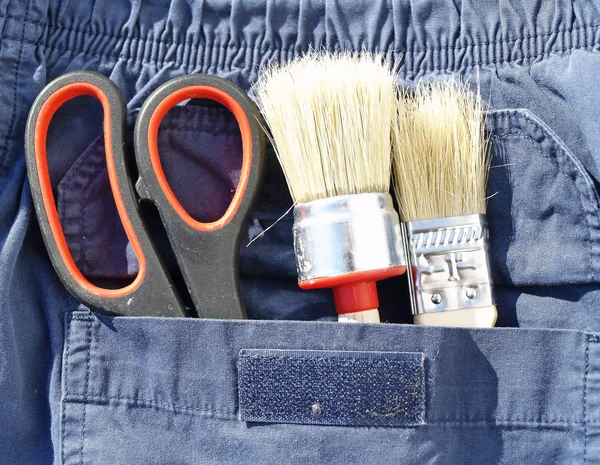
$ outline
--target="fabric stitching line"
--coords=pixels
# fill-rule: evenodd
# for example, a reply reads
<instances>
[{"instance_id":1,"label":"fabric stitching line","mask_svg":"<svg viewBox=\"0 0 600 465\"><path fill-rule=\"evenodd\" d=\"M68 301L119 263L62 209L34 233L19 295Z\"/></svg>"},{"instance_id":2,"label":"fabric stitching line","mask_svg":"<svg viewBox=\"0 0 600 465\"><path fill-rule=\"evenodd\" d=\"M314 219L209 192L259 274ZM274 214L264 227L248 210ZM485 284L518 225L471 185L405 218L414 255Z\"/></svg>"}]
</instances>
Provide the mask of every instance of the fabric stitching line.
<instances>
[{"instance_id":1,"label":"fabric stitching line","mask_svg":"<svg viewBox=\"0 0 600 465\"><path fill-rule=\"evenodd\" d=\"M456 46L447 46L419 48L411 48L412 52L417 53L443 51L453 50L454 51L462 51L469 48L480 47L488 48L494 46L506 45L512 43L529 41L558 34L599 27L600 23L599 24L595 24L576 26L569 28L558 29L551 31L521 37L509 38L504 38L494 41L484 41L469 43L462 45L460 44Z\"/></svg>"},{"instance_id":2,"label":"fabric stitching line","mask_svg":"<svg viewBox=\"0 0 600 465\"><path fill-rule=\"evenodd\" d=\"M97 39L106 38L126 41L133 40L148 43L148 42L170 46L174 45L187 47L189 46L196 47L209 44L206 42L197 42L169 40L165 39L145 37L134 35L128 37L113 33L101 31L96 32L85 28L76 28L70 27L56 23L50 23L21 18L10 15L4 15L4 18L19 21L30 24L41 26L49 32L67 32L87 35ZM481 41L451 46L427 47L423 49L419 48L411 48L411 51L419 53L426 51L441 51L452 50L459 51L474 47L486 47L502 45L519 42L529 41L558 34L595 28L600 26L600 23L596 24L584 24L570 27L560 28L551 31L541 32L520 37L509 38L503 38L493 41ZM220 48L238 49L243 48L248 48L248 44L244 42L240 44L222 44ZM282 47L273 47L268 50L287 51ZM290 50L294 47L290 45Z\"/></svg>"},{"instance_id":3,"label":"fabric stitching line","mask_svg":"<svg viewBox=\"0 0 600 465\"><path fill-rule=\"evenodd\" d=\"M245 41L238 44L218 44L207 42L197 42L170 40L157 38L136 36L123 36L106 33L96 33L83 31L62 26L55 27L45 27L49 34L56 33L60 34L64 32L78 34L86 35L92 39L113 39L119 42L136 41L142 43L144 48L150 44L155 45L161 45L167 47L173 46L186 48L191 47L199 47L206 46L213 49L257 50L263 46L253 46ZM283 52L287 50L282 47L277 47L273 48L267 47L265 51L273 50Z\"/></svg>"},{"instance_id":4,"label":"fabric stitching line","mask_svg":"<svg viewBox=\"0 0 600 465\"><path fill-rule=\"evenodd\" d=\"M211 409L207 407L193 407L175 403L171 403L146 399L140 398L133 398L121 396L86 395L85 395L71 394L68 397L70 401L85 402L85 401L106 402L112 401L125 402L134 406L153 408L163 408L167 410L175 412L179 411L186 412L194 412L202 414L214 414L237 418L237 413L232 411Z\"/></svg>"},{"instance_id":5,"label":"fabric stitching line","mask_svg":"<svg viewBox=\"0 0 600 465\"><path fill-rule=\"evenodd\" d=\"M531 59L535 59L547 57L553 54L558 56L575 50L582 51L586 51L595 50L598 45L594 43L583 46L570 46L559 49L550 49L542 51L536 54L530 54L520 55L516 58L512 59L509 58L486 60L469 65L461 67L442 66L436 67L435 66L422 68L419 67L415 68L413 64L411 68L411 73L415 75L415 71L425 73L435 71L456 71L473 69L479 66L500 65L504 65L519 62L517 61L527 62ZM425 54L428 51L424 50Z\"/></svg>"},{"instance_id":6,"label":"fabric stitching line","mask_svg":"<svg viewBox=\"0 0 600 465\"><path fill-rule=\"evenodd\" d=\"M184 406L180 404L117 396L85 395L70 394L68 400L72 402L84 402L88 401L97 402L108 402L112 401L129 403L127 404L143 408L162 408L174 413L181 412L222 415L230 419L237 419L237 414L231 411L210 409L210 408ZM481 419L454 420L430 419L426 424L443 425L468 425L491 424L500 424L504 423L509 424L538 425L561 425L565 426L582 425L582 421L567 419L548 419L540 418L536 419L518 418L498 418L494 419L486 418Z\"/></svg>"},{"instance_id":7,"label":"fabric stitching line","mask_svg":"<svg viewBox=\"0 0 600 465\"><path fill-rule=\"evenodd\" d=\"M87 396L89 385L90 361L91 355L92 331L92 325L93 321L90 319L87 325L86 342L87 350L86 365L85 384L84 391ZM80 456L81 460L80 461L81 465L83 465L84 461L84 446L86 427L86 422L87 404L83 403L82 426Z\"/></svg>"},{"instance_id":8,"label":"fabric stitching line","mask_svg":"<svg viewBox=\"0 0 600 465\"><path fill-rule=\"evenodd\" d=\"M504 114L496 114L496 118L504 118L508 115L515 116L525 119L531 124L543 132L544 134L560 152L564 152L559 143L555 142L553 135L549 134L544 127L539 124L539 122L530 117L528 114L524 114L517 111L511 111ZM580 174L580 170L576 163L576 157L569 157L565 152L565 157L568 161L570 165L572 165L577 174L594 193L596 191L592 181L588 179L582 174ZM598 199L595 194L592 199L590 196L589 200L598 203ZM586 168L580 167L584 170Z\"/></svg>"},{"instance_id":9,"label":"fabric stitching line","mask_svg":"<svg viewBox=\"0 0 600 465\"><path fill-rule=\"evenodd\" d=\"M584 435L583 458L583 465L587 465L587 443L588 439L587 420L587 388L589 368L589 338L586 337L585 356L584 386L583 389L583 416L584 424L583 431Z\"/></svg>"},{"instance_id":10,"label":"fabric stitching line","mask_svg":"<svg viewBox=\"0 0 600 465\"><path fill-rule=\"evenodd\" d=\"M414 53L432 52L448 50L453 50L458 51L476 47L483 47L488 48L492 46L504 45L519 42L529 41L548 36L581 30L591 29L600 26L600 24L593 24L589 25L574 26L570 28L560 28L553 31L542 32L535 34L522 37L501 39L497 41L483 41L462 45L448 46L425 48L415 48L407 49L405 53L410 53L414 58ZM211 49L235 49L246 50L251 47L247 43L235 44L222 44L218 46L212 45L206 42L200 42L196 43L190 42L167 41L163 39L157 39L145 38L137 36L123 37L117 35L104 33L97 33L56 25L48 25L45 27L49 32L53 29L59 32L63 31L86 34L98 38L106 37L124 41L133 40L137 40L144 43L156 43L168 46L176 45L178 47L200 47L204 46ZM520 57L530 59L535 56L544 56L551 52L547 50L534 55L532 54ZM507 63L509 60L490 60L485 63L492 64ZM266 48L264 51L277 51L281 52L285 51L282 47ZM563 53L576 47L566 47L556 52ZM435 67L430 70L438 71L451 68ZM115 56L107 54L90 54L93 56ZM260 50L261 46L254 46L250 50ZM118 55L124 59L132 58L125 55ZM37 45L39 44L28 40L27 43ZM67 48L63 48L64 51L74 51ZM83 51L78 51L75 53L80 53Z\"/></svg>"},{"instance_id":11,"label":"fabric stitching line","mask_svg":"<svg viewBox=\"0 0 600 465\"><path fill-rule=\"evenodd\" d=\"M4 36L2 40L24 43L49 50L51 52L67 52L86 57L94 57L110 59L120 59L129 62L162 66L166 63L174 64L176 66L180 66L184 64L189 65L183 58L174 61L169 59L155 60L148 60L138 56L134 57L124 54L98 53L80 50L74 48L54 46L24 39L8 36ZM220 64L208 66L202 69L214 69L219 70L232 69L249 70L253 69L256 65L249 65L242 68L227 68ZM4 140L12 140L18 138L4 136ZM1 141L3 136L0 136Z\"/></svg>"},{"instance_id":12,"label":"fabric stitching line","mask_svg":"<svg viewBox=\"0 0 600 465\"><path fill-rule=\"evenodd\" d=\"M141 398L135 398L119 396L87 395L69 394L69 400L76 401L83 401L90 400L100 402L116 401L121 402L125 402L142 407L161 407L175 412L179 410L184 411L196 412L210 414L214 413L222 415L237 416L235 412L227 410L217 410L206 407L193 407L175 403L171 403L152 400ZM458 420L430 419L430 421L440 424L472 424L484 422L489 423L502 422L519 423L552 424L578 425L583 423L582 421L573 419L549 418L538 417L540 418L500 418L492 419L490 418Z\"/></svg>"},{"instance_id":13,"label":"fabric stitching line","mask_svg":"<svg viewBox=\"0 0 600 465\"><path fill-rule=\"evenodd\" d=\"M61 456L61 461L64 465L65 460L66 420L66 402L65 400L68 395L69 370L70 350L71 326L72 317L68 317L66 328L66 339L65 356L63 361L64 365L64 377L63 381L64 385L64 397L61 403L61 448L60 452Z\"/></svg>"},{"instance_id":14,"label":"fabric stitching line","mask_svg":"<svg viewBox=\"0 0 600 465\"><path fill-rule=\"evenodd\" d=\"M78 239L79 244L80 248L80 257L81 267L86 268L87 270L86 258L85 241L86 233L85 228L86 220L85 222L86 217L85 213L88 197L89 192L91 188L92 182L88 181L83 191L82 202L82 206L79 224L81 231L80 237Z\"/></svg>"},{"instance_id":15,"label":"fabric stitching line","mask_svg":"<svg viewBox=\"0 0 600 465\"><path fill-rule=\"evenodd\" d=\"M506 58L502 59L486 60L469 65L457 67L447 66L421 68L413 64L409 67L405 65L405 71L408 76L412 76L419 72L425 73L435 71L457 72L471 70L480 66L499 65L504 65L519 61L524 61L533 58L542 58L554 54L560 56L563 54L576 50L588 51L596 49L597 44L590 44L583 46L571 46L560 49L551 49L542 51L537 54L526 54L514 59ZM190 67L186 60L182 58L175 60L166 59L156 60L148 60L138 56L133 57L126 54L99 53L81 50L79 49L46 44L25 39L22 40L16 37L6 36L2 40L16 41L43 48L52 52L68 53L100 58L124 60L128 62L161 66L167 63L172 64L177 67L185 65ZM221 70L229 69L252 70L257 66L254 63L243 67L227 68L222 64L200 67L200 68L210 70L210 69ZM263 50L257 47L250 50L258 51L262 53L275 52L281 52L281 50L273 49L267 49ZM199 44L198 47L206 46L206 51L215 48L205 44ZM5 136L4 140L13 140L18 138ZM241 52L246 52L248 48L238 47ZM406 50L405 54L409 53L413 54L413 50ZM423 52L427 53L428 49L423 49L421 53ZM0 144L0 149L4 146ZM195 64L192 68L196 68Z\"/></svg>"},{"instance_id":16,"label":"fabric stitching line","mask_svg":"<svg viewBox=\"0 0 600 465\"><path fill-rule=\"evenodd\" d=\"M554 419L534 418L530 419L526 418L489 418L475 419L477 418L462 420L455 420L435 419L430 419L427 424L455 424L459 425L464 424L491 423L512 423L535 424L551 424L574 425L581 425L583 421L572 419Z\"/></svg>"},{"instance_id":17,"label":"fabric stitching line","mask_svg":"<svg viewBox=\"0 0 600 465\"><path fill-rule=\"evenodd\" d=\"M428 421L426 425L429 426L476 426L491 425L530 426L534 427L547 425L554 427L566 427L579 426L582 422L571 421L563 422L533 421L525 420L497 419L495 420L485 419L480 421Z\"/></svg>"},{"instance_id":18,"label":"fabric stitching line","mask_svg":"<svg viewBox=\"0 0 600 465\"><path fill-rule=\"evenodd\" d=\"M81 173L81 166L86 168L84 172L85 180L85 186L82 197L79 200L81 214L79 221L80 235L74 238L72 234L68 236L72 239L77 239L80 250L79 262L80 270L87 270L85 242L85 212L90 190L94 181L98 179L102 172L102 168L106 162L104 157L96 157L93 164L88 161L84 164L80 159L77 160L68 174L63 180L69 183L73 182L77 174ZM61 200L64 204L64 195ZM91 143L96 144L96 140ZM95 176L91 176L95 173Z\"/></svg>"},{"instance_id":19,"label":"fabric stitching line","mask_svg":"<svg viewBox=\"0 0 600 465\"><path fill-rule=\"evenodd\" d=\"M535 54L524 55L512 60L510 58L482 61L468 65L457 67L448 66L417 68L413 65L409 68L405 66L405 72L409 76L413 76L419 72L425 73L434 71L455 72L467 71L481 66L498 65L503 65L517 62L532 58L542 58L554 54L558 56L575 50L582 51L591 51L596 50L596 43L583 46L571 46L560 49L548 50ZM4 37L3 39L26 43L34 46L43 48L52 52L70 53L85 56L110 59L119 59L128 62L163 66L168 63L178 67L185 65L189 68L197 69L199 67L194 64L187 63L185 59L179 58L175 60L171 60L166 58L160 60L156 59L152 59L148 60L138 56L134 57L124 54L99 53L80 50L74 48L55 46L51 46L37 42L25 40L21 41L15 37ZM231 69L246 70L254 70L257 64L252 64L242 67L227 68L222 64L200 67L203 69L227 70ZM13 140L14 136L6 139ZM271 50L266 50L262 52L268 52Z\"/></svg>"},{"instance_id":20,"label":"fabric stitching line","mask_svg":"<svg viewBox=\"0 0 600 465\"><path fill-rule=\"evenodd\" d=\"M584 206L583 202L584 194L574 181L574 179L567 173L564 170L559 163L554 163L551 157L544 152L538 145L536 141L528 135L520 133L506 133L502 136L498 136L498 138L509 138L507 137L525 139L531 144L532 148L542 155L542 156L550 161L569 182L569 184L573 185L580 198L581 207L585 215L587 224L587 236L586 241L588 244L589 251L588 276L588 280L592 282L595 280L593 269L593 255L594 257L593 249L592 232L593 226L590 222L588 215L590 214ZM579 175L576 173L575 177Z\"/></svg>"},{"instance_id":21,"label":"fabric stitching line","mask_svg":"<svg viewBox=\"0 0 600 465\"><path fill-rule=\"evenodd\" d=\"M86 218L85 211L88 204L87 201L89 197L89 193L94 183L98 180L102 173L102 169L106 162L105 157L98 157L97 162L90 167L97 169L100 166L100 170L96 172L96 175L92 177L91 174L94 172L90 170L90 174L86 177L88 178L83 194L82 206L82 213L80 221L81 235L80 240L81 254L80 261L81 259L81 264L84 269L88 269L88 265L86 261L86 256L85 239L86 235L85 230ZM104 131L102 134L104 140ZM103 148L105 150L103 142Z\"/></svg>"},{"instance_id":22,"label":"fabric stitching line","mask_svg":"<svg viewBox=\"0 0 600 465\"><path fill-rule=\"evenodd\" d=\"M14 80L13 85L13 97L10 122L6 137L7 139L10 134L11 135L14 128L16 117L19 76L21 65L23 49L24 48L23 44L25 37L26 22L28 19L32 0L27 0L27 4L25 12L25 16L21 30L20 45L14 72L13 76ZM0 156L0 169L4 169L6 160L8 156L9 144L5 144L3 148L3 152Z\"/></svg>"},{"instance_id":23,"label":"fabric stitching line","mask_svg":"<svg viewBox=\"0 0 600 465\"><path fill-rule=\"evenodd\" d=\"M231 45L225 44L215 45L204 42L200 43L178 42L173 42L160 44L168 47L173 46L187 48L187 47L198 48L204 47L209 50L220 49L220 50L233 49L243 51L257 51L263 54L270 52L286 52L287 50L280 48L265 48L244 43L239 45ZM532 40L540 37L537 36L530 36L520 39L502 40L494 42L468 44L467 46L420 48L415 48L405 49L405 53L410 53L414 58L414 54L453 50L454 51L460 51L481 46L487 48L492 46L505 45L514 42ZM551 53L563 53L575 49L584 49L593 46L593 43L584 47L578 47L572 46L559 49L546 49L535 54L530 54L520 55L518 59L528 59L536 57L545 56ZM496 59L484 61L488 64L504 64L510 62L510 59ZM573 32L573 30L558 30L547 34L548 36L568 32ZM451 69L447 67L432 67L431 70L436 70ZM580 29L591 29L600 26L600 25L593 25ZM138 38L139 42L145 42L156 43L149 40L145 41L143 38ZM108 54L95 54L98 56L116 56ZM133 58L126 55L118 55L122 58ZM80 52L79 51L66 48L62 48L65 50ZM36 44L32 40L28 43ZM47 48L52 48L46 44Z\"/></svg>"},{"instance_id":24,"label":"fabric stitching line","mask_svg":"<svg viewBox=\"0 0 600 465\"><path fill-rule=\"evenodd\" d=\"M582 29L589 29L599 26L595 24L589 25L574 26L568 29L565 28L547 32L526 36L522 38L508 39L503 39L499 41L491 42L482 42L482 41L464 46L460 46L454 47L455 51L469 47L478 46L486 46L504 44L515 42L519 40L529 40L543 36L547 36L560 33L571 32ZM144 62L160 64L168 60L155 60L145 61L136 57L132 59L144 63ZM510 61L508 58L503 60L490 60L486 63L493 64L506 63ZM535 56L544 56L552 52L550 51L544 51L537 55L525 55L525 58L531 58ZM427 68L427 70L439 71L453 69L451 68L436 67L432 68ZM241 46L233 45L221 45L221 48L227 47L244 48L248 44L242 44ZM575 49L576 47L566 47L555 52L561 53ZM103 54L89 54L93 56L108 57L112 57L115 55ZM140 37L129 37L124 39L148 40ZM121 54L120 58L129 60L131 57ZM450 49L450 47L434 48L428 50ZM191 42L192 46L202 46L202 43L195 44ZM181 42L185 46L189 46L190 42ZM576 49L589 49L590 45L582 48L578 47ZM415 49L415 51L426 51L429 49ZM474 66L469 66L461 69L469 69ZM65 51L73 51L67 48L64 48ZM35 45L39 45L37 43L29 42ZM74 30L72 32L83 32ZM173 42L170 44L177 44L177 42ZM15 37L13 40L17 40Z\"/></svg>"},{"instance_id":25,"label":"fabric stitching line","mask_svg":"<svg viewBox=\"0 0 600 465\"><path fill-rule=\"evenodd\" d=\"M582 208L585 214L588 225L588 241L590 245L590 258L589 265L591 282L596 279L594 268L592 240L592 229L595 227L590 222L590 216L597 215L600 207L598 195L592 181L585 173L585 167L581 166L579 161L569 156L567 150L554 140L554 137L550 134L536 121L529 116L514 111L508 113L495 115L496 118L504 118L508 115L514 115L527 121L543 132L546 137L552 144L557 152L563 153L564 159L569 165L573 173L574 179L581 181L588 187L589 191L584 191L578 187L577 181L573 183L579 194L581 199L586 199L597 207L593 211L589 211L582 200ZM553 160L539 148L539 144L530 137L526 136L530 141L536 150L551 161ZM568 174L561 168L560 164L553 163L559 170L568 177ZM505 133L507 135L513 135L522 136L523 132ZM569 178L570 182L574 180Z\"/></svg>"}]
</instances>

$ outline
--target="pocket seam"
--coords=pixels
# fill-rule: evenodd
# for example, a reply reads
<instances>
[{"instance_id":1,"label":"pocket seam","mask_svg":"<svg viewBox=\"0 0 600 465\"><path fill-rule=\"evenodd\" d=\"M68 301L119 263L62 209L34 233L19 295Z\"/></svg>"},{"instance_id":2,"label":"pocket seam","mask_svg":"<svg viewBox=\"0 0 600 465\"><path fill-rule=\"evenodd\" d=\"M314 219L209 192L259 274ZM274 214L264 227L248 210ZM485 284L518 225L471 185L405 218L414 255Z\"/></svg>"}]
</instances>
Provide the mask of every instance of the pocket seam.
<instances>
[{"instance_id":1,"label":"pocket seam","mask_svg":"<svg viewBox=\"0 0 600 465\"><path fill-rule=\"evenodd\" d=\"M196 414L200 416L230 420L237 420L239 416L237 412L226 411L200 407L194 407L145 399L139 399L127 397L114 396L82 395L72 394L65 397L65 402L71 402L84 403L89 402L98 404L113 403L126 403L133 407L146 408L151 408L168 411L174 413ZM475 418L459 420L449 420L441 418L427 418L427 426L458 426L481 425L500 425L504 424L517 425L550 425L563 426L584 425L586 421L567 418Z\"/></svg>"},{"instance_id":2,"label":"pocket seam","mask_svg":"<svg viewBox=\"0 0 600 465\"><path fill-rule=\"evenodd\" d=\"M85 404L89 402L100 404L111 403L126 403L131 406L143 408L152 408L164 410L174 413L194 413L203 416L208 416L217 418L234 419L238 419L238 413L225 410L218 410L207 407L194 407L176 403L171 403L141 398L135 398L122 396L90 395L70 394L65 396L65 401L81 403Z\"/></svg>"},{"instance_id":3,"label":"pocket seam","mask_svg":"<svg viewBox=\"0 0 600 465\"><path fill-rule=\"evenodd\" d=\"M569 184L573 185L579 196L581 209L586 219L587 225L587 236L586 240L589 250L589 260L587 281L594 282L596 278L593 267L594 260L593 259L595 254L593 248L592 231L594 227L589 220L589 215L594 214L585 208L584 202L585 200L584 193L579 188L575 179L561 167L560 163L555 163L552 159L552 157L543 151L539 146L540 144L527 134L514 132L516 133L506 133L496 137L500 139L504 139L506 140L510 138L516 139L516 138L524 140L530 144L533 149L555 166L558 170L569 182ZM574 175L577 176L581 174L581 173Z\"/></svg>"},{"instance_id":4,"label":"pocket seam","mask_svg":"<svg viewBox=\"0 0 600 465\"><path fill-rule=\"evenodd\" d=\"M90 317L88 320L86 335L86 344L87 348L86 361L86 367L85 382L84 391L86 396L89 388L90 360L91 360L92 344L93 340L92 335L92 325L93 321ZM86 427L86 421L87 405L88 404L84 403L82 409L82 424L81 443L80 450L81 464L84 460L84 450Z\"/></svg>"},{"instance_id":5,"label":"pocket seam","mask_svg":"<svg viewBox=\"0 0 600 465\"><path fill-rule=\"evenodd\" d=\"M77 318L73 315L68 315L66 319L65 326L66 339L62 363L63 363L62 390L64 393L64 397L61 401L61 449L60 447L61 463L65 464L65 452L66 430L66 399L68 396L68 387L70 353L71 332L71 327L70 323L73 318Z\"/></svg>"},{"instance_id":6,"label":"pocket seam","mask_svg":"<svg viewBox=\"0 0 600 465\"><path fill-rule=\"evenodd\" d=\"M575 155L553 131L546 124L527 109L503 109L486 112L487 121L493 120L491 131L494 139L507 139L511 137L526 139L535 150L545 158L566 177L579 195L581 207L586 219L588 235L587 239L589 250L589 261L587 277L587 282L593 283L597 281L598 275L596 268L600 266L598 258L600 247L596 238L600 236L600 201L598 193L589 174ZM556 155L553 157L544 151L540 143L527 133L527 128L518 120L524 120L543 134L544 138L554 149ZM509 131L503 131L495 121L504 119L508 120ZM584 184L585 190L580 184Z\"/></svg>"}]
</instances>

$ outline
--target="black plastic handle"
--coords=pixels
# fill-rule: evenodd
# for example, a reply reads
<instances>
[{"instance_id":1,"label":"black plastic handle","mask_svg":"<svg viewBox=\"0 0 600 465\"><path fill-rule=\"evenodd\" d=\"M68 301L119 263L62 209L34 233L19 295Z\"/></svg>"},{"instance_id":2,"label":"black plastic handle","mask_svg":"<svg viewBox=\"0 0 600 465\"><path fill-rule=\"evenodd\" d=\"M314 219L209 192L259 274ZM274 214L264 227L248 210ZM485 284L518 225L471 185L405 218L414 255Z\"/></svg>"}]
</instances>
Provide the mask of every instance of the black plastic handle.
<instances>
[{"instance_id":1,"label":"black plastic handle","mask_svg":"<svg viewBox=\"0 0 600 465\"><path fill-rule=\"evenodd\" d=\"M26 160L32 195L42 235L54 267L64 285L77 299L94 308L106 313L133 316L185 316L185 308L179 299L141 219L138 202L132 183L128 175L123 147L125 140L125 106L120 90L106 77L95 72L78 71L63 75L49 83L37 97L29 113L26 130ZM70 252L59 220L49 176L46 149L46 140L49 124L56 111L69 100L84 95L95 97L103 105L106 158L111 188L120 218L140 265L138 275L132 283L120 289L107 289L96 286L86 279L77 267Z\"/></svg>"},{"instance_id":2,"label":"black plastic handle","mask_svg":"<svg viewBox=\"0 0 600 465\"><path fill-rule=\"evenodd\" d=\"M261 118L258 108L242 90L226 80L213 76L196 74L177 77L167 82L151 94L142 107L136 123L134 137L136 156L140 177L136 187L141 197L153 201L158 209L198 314L201 317L230 319L235 318L245 318L246 314L240 294L238 270L239 240L251 206L256 197L264 169L265 151L265 136L261 126ZM211 223L201 223L192 218L181 205L173 193L165 177L158 153L157 138L160 123L168 111L179 103L190 98L201 98L210 99L222 104L232 112L239 124L242 138L243 156L241 175L234 197L228 209L220 219Z\"/></svg>"}]
</instances>

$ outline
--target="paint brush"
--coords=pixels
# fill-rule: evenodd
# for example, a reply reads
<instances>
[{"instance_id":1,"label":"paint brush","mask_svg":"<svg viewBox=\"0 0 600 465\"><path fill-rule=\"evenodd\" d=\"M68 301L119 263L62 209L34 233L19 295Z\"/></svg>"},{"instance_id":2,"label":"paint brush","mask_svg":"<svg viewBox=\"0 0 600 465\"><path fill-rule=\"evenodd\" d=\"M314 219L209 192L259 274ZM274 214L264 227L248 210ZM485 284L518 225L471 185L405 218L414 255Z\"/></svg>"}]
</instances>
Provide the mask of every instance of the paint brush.
<instances>
[{"instance_id":1,"label":"paint brush","mask_svg":"<svg viewBox=\"0 0 600 465\"><path fill-rule=\"evenodd\" d=\"M311 53L282 66L273 66L265 70L255 88L259 107L269 127L270 136L294 201L294 245L299 284L303 289L332 288L339 321L379 322L376 281L404 273L406 269L399 218L389 193L391 169L391 140L397 102L392 70L381 56L367 53Z\"/></svg>"},{"instance_id":2,"label":"paint brush","mask_svg":"<svg viewBox=\"0 0 600 465\"><path fill-rule=\"evenodd\" d=\"M454 81L443 81L429 84L419 84L412 95L404 94L398 101L398 115L394 130L393 157L394 187L406 233L407 257L412 270L409 276L415 324L427 325L478 327L494 327L497 315L493 300L488 254L488 231L486 217L486 186L490 160L485 137L483 107L479 94L472 91L465 85Z\"/></svg>"}]
</instances>

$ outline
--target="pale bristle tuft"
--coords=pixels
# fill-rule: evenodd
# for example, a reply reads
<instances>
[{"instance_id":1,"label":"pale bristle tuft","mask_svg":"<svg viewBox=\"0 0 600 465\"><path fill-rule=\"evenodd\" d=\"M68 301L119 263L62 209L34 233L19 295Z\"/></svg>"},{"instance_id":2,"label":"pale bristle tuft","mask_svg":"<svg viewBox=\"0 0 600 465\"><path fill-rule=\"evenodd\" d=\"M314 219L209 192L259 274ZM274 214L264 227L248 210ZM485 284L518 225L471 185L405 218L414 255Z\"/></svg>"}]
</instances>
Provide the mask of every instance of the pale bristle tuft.
<instances>
[{"instance_id":1,"label":"pale bristle tuft","mask_svg":"<svg viewBox=\"0 0 600 465\"><path fill-rule=\"evenodd\" d=\"M394 187L403 221L410 221L486 213L486 186L489 167L489 158L485 136L483 108L480 96L465 85L454 81L443 81L431 84L419 84L413 95L404 94L399 100L398 115L394 129L393 157Z\"/></svg>"},{"instance_id":2,"label":"pale bristle tuft","mask_svg":"<svg viewBox=\"0 0 600 465\"><path fill-rule=\"evenodd\" d=\"M282 66L271 66L264 71L255 88L259 107L270 129L270 136L287 181L294 202L305 202L339 195L389 191L391 167L391 135L396 106L396 96L392 69L380 55L368 53L338 53L312 52Z\"/></svg>"}]
</instances>

